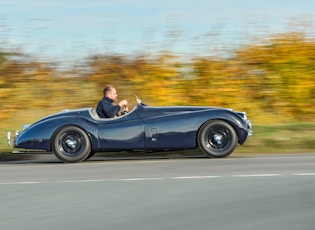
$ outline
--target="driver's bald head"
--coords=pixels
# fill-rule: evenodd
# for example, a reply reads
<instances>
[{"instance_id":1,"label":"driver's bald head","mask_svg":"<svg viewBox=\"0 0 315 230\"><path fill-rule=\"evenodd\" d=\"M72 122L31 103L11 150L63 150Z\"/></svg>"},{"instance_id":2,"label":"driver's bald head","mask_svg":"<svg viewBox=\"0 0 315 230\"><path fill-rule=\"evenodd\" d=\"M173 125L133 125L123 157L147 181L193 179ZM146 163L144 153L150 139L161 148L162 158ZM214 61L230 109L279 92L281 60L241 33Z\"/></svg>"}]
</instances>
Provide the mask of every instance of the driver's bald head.
<instances>
[{"instance_id":1,"label":"driver's bald head","mask_svg":"<svg viewBox=\"0 0 315 230\"><path fill-rule=\"evenodd\" d=\"M118 96L116 92L116 90L113 86L109 85L107 85L103 90L103 92L104 96L109 98L113 101L116 101L117 100L117 96Z\"/></svg>"}]
</instances>

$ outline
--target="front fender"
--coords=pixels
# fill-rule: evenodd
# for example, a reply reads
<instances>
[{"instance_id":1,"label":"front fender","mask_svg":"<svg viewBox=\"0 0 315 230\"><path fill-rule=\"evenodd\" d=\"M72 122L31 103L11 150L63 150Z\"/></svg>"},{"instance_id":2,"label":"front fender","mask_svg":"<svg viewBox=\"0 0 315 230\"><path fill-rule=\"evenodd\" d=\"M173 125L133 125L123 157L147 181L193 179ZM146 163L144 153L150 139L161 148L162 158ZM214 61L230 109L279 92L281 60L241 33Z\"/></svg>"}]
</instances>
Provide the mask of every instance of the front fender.
<instances>
[{"instance_id":1,"label":"front fender","mask_svg":"<svg viewBox=\"0 0 315 230\"><path fill-rule=\"evenodd\" d=\"M207 115L206 119L202 122L203 124L209 120L213 120L216 119L225 121L232 125L236 132L237 132L238 138L238 143L242 145L245 141L247 138L247 133L248 135L247 129L247 125L246 121L234 112L229 110L213 110L211 111L206 113ZM199 129L201 127L200 125Z\"/></svg>"}]
</instances>

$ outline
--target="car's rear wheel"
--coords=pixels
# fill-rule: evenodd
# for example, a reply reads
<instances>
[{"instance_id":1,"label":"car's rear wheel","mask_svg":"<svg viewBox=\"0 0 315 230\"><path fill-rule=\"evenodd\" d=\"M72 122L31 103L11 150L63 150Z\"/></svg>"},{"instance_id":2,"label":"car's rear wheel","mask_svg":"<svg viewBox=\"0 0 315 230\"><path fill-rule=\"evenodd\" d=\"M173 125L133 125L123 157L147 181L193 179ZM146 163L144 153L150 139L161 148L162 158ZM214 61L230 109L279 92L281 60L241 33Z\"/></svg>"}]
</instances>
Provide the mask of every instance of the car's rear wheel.
<instances>
[{"instance_id":1,"label":"car's rear wheel","mask_svg":"<svg viewBox=\"0 0 315 230\"><path fill-rule=\"evenodd\" d=\"M91 151L91 145L90 140L87 134L83 130L78 127L74 126L65 126L58 130L54 136L52 144L52 149L57 158L64 162L71 163L80 162L85 160L89 155Z\"/></svg>"},{"instance_id":2,"label":"car's rear wheel","mask_svg":"<svg viewBox=\"0 0 315 230\"><path fill-rule=\"evenodd\" d=\"M221 158L226 157L232 153L236 147L238 141L238 137L236 132L232 126L228 123L224 121L220 120L212 120L205 123L200 129L198 135L198 144L203 153L212 158Z\"/></svg>"},{"instance_id":3,"label":"car's rear wheel","mask_svg":"<svg viewBox=\"0 0 315 230\"><path fill-rule=\"evenodd\" d=\"M87 160L91 158L95 155L96 152L92 151L91 151L88 156L85 160Z\"/></svg>"}]
</instances>

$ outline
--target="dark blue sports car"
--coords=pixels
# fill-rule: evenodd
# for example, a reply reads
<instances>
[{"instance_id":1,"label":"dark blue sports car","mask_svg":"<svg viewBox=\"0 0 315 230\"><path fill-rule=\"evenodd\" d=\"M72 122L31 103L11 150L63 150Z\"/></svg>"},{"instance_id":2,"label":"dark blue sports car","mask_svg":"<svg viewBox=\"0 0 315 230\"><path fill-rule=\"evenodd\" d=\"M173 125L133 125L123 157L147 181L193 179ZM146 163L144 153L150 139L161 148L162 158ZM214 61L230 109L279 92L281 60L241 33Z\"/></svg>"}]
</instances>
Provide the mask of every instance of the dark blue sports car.
<instances>
[{"instance_id":1,"label":"dark blue sports car","mask_svg":"<svg viewBox=\"0 0 315 230\"><path fill-rule=\"evenodd\" d=\"M193 149L199 147L207 156L215 158L221 158L226 157L232 153L238 144L242 145L246 141L247 137L252 135L252 129L251 122L248 120L245 112L234 112L230 109L205 106L186 106L160 107L148 106L144 104L137 97L137 105L128 114L114 118L99 118L95 110L91 108L75 110L67 110L44 118L30 125L25 125L22 132L16 131L13 144L11 140L11 133L8 131L8 142L11 147L30 150L38 150L51 151L62 161L71 163L83 161L93 156L95 152L110 151L156 151Z\"/></svg>"}]
</instances>

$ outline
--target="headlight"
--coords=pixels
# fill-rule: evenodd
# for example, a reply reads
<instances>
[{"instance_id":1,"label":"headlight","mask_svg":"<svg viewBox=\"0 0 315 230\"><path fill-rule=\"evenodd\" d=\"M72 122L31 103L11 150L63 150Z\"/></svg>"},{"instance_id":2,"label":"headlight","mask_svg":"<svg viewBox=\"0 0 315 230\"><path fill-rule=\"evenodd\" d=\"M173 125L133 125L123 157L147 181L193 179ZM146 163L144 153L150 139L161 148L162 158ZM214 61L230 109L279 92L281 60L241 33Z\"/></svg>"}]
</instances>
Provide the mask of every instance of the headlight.
<instances>
[{"instance_id":1,"label":"headlight","mask_svg":"<svg viewBox=\"0 0 315 230\"><path fill-rule=\"evenodd\" d=\"M242 119L246 121L247 120L247 116L246 112L236 112L241 118L242 116Z\"/></svg>"}]
</instances>

